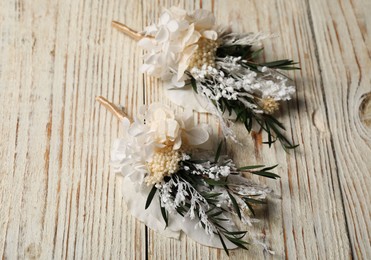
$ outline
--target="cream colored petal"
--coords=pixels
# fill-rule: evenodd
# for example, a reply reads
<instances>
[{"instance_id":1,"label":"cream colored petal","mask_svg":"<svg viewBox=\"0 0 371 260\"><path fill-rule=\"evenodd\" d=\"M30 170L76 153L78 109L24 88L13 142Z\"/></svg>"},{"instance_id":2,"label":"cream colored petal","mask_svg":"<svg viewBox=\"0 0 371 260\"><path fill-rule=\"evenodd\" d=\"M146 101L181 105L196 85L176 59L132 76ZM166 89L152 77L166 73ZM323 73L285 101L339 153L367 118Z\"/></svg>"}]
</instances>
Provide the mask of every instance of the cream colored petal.
<instances>
[{"instance_id":1,"label":"cream colored petal","mask_svg":"<svg viewBox=\"0 0 371 260\"><path fill-rule=\"evenodd\" d=\"M158 108L154 110L154 115L153 113L154 119L157 123L158 122L165 120L166 120L167 115L165 110L161 109L162 108Z\"/></svg>"},{"instance_id":2,"label":"cream colored petal","mask_svg":"<svg viewBox=\"0 0 371 260\"><path fill-rule=\"evenodd\" d=\"M185 129L189 129L193 128L195 124L194 121L194 115L192 110L188 108L187 107L183 113L182 117L183 127Z\"/></svg>"},{"instance_id":3,"label":"cream colored petal","mask_svg":"<svg viewBox=\"0 0 371 260\"><path fill-rule=\"evenodd\" d=\"M193 110L202 113L210 113L211 110L212 112L212 107L208 108L210 105L206 99L206 98L201 95L195 93L191 86L187 85L182 88L174 88L174 87L170 81L165 81L164 83L166 96L170 99L170 101L179 106L184 108ZM213 106L212 103L211 106Z\"/></svg>"},{"instance_id":4,"label":"cream colored petal","mask_svg":"<svg viewBox=\"0 0 371 260\"><path fill-rule=\"evenodd\" d=\"M182 44L183 46L187 46L197 42L201 36L199 33L200 32L195 31L194 26L194 24L190 24L186 32L184 34L182 38Z\"/></svg>"},{"instance_id":5,"label":"cream colored petal","mask_svg":"<svg viewBox=\"0 0 371 260\"><path fill-rule=\"evenodd\" d=\"M175 141L173 146L173 150L179 150L181 148L182 142L181 135L178 135Z\"/></svg>"},{"instance_id":6,"label":"cream colored petal","mask_svg":"<svg viewBox=\"0 0 371 260\"><path fill-rule=\"evenodd\" d=\"M167 12L163 12L159 19L159 24L161 25L165 25L169 22L171 18L169 13Z\"/></svg>"},{"instance_id":7,"label":"cream colored petal","mask_svg":"<svg viewBox=\"0 0 371 260\"><path fill-rule=\"evenodd\" d=\"M189 27L190 26L188 21L184 20L180 20L179 22L178 20L179 26L179 30L182 31L188 29Z\"/></svg>"},{"instance_id":8,"label":"cream colored petal","mask_svg":"<svg viewBox=\"0 0 371 260\"><path fill-rule=\"evenodd\" d=\"M155 49L155 45L153 41L154 40L152 40L148 38L144 37L143 39L139 40L138 45L139 46L144 49L148 51L153 51L151 50Z\"/></svg>"},{"instance_id":9,"label":"cream colored petal","mask_svg":"<svg viewBox=\"0 0 371 260\"><path fill-rule=\"evenodd\" d=\"M198 30L204 30L211 29L215 24L215 16L210 11L199 9L194 12L192 16L194 18L195 28Z\"/></svg>"},{"instance_id":10,"label":"cream colored petal","mask_svg":"<svg viewBox=\"0 0 371 260\"><path fill-rule=\"evenodd\" d=\"M187 34L187 38L184 39L183 44L184 46L188 46L194 44L198 42L201 36L201 34L197 31L193 31L192 34L189 35L189 38Z\"/></svg>"},{"instance_id":11,"label":"cream colored petal","mask_svg":"<svg viewBox=\"0 0 371 260\"><path fill-rule=\"evenodd\" d=\"M157 54L150 54L152 55L147 55L144 60L145 62L145 63L149 64L153 64L154 65L159 63L159 59L161 58L161 55Z\"/></svg>"},{"instance_id":12,"label":"cream colored petal","mask_svg":"<svg viewBox=\"0 0 371 260\"><path fill-rule=\"evenodd\" d=\"M166 131L163 128L165 127L162 127L162 129L158 129L156 137L157 137L157 142L163 144L161 143L165 143L167 139L166 135Z\"/></svg>"},{"instance_id":13,"label":"cream colored petal","mask_svg":"<svg viewBox=\"0 0 371 260\"><path fill-rule=\"evenodd\" d=\"M185 75L179 80L177 80L177 75L174 75L171 80L172 84L175 88L181 88L185 86Z\"/></svg>"},{"instance_id":14,"label":"cream colored petal","mask_svg":"<svg viewBox=\"0 0 371 260\"><path fill-rule=\"evenodd\" d=\"M167 131L167 136L170 140L174 141L177 138L179 134L180 127L177 121L173 119L168 119L167 121L166 119Z\"/></svg>"},{"instance_id":15,"label":"cream colored petal","mask_svg":"<svg viewBox=\"0 0 371 260\"><path fill-rule=\"evenodd\" d=\"M171 32L176 32L178 30L179 26L178 22L175 20L171 20L167 25L168 30Z\"/></svg>"},{"instance_id":16,"label":"cream colored petal","mask_svg":"<svg viewBox=\"0 0 371 260\"><path fill-rule=\"evenodd\" d=\"M163 27L160 28L160 29L157 33L155 37L156 41L160 42L161 43L162 43L169 40L170 34L167 28L163 26Z\"/></svg>"},{"instance_id":17,"label":"cream colored petal","mask_svg":"<svg viewBox=\"0 0 371 260\"><path fill-rule=\"evenodd\" d=\"M122 180L122 197L126 202L127 207L129 212L137 219L143 222L147 226L165 236L179 239L180 233L181 228L172 228L171 222L169 222L170 226L166 228L165 223L162 218L158 196L158 194L155 194L155 197L149 207L145 211L144 206L151 188L145 184L141 184L127 177Z\"/></svg>"},{"instance_id":18,"label":"cream colored petal","mask_svg":"<svg viewBox=\"0 0 371 260\"><path fill-rule=\"evenodd\" d=\"M175 17L179 20L183 20L187 14L186 10L182 9L178 7L172 6L170 9L170 10L174 17Z\"/></svg>"},{"instance_id":19,"label":"cream colored petal","mask_svg":"<svg viewBox=\"0 0 371 260\"><path fill-rule=\"evenodd\" d=\"M205 130L201 128L195 127L187 131L185 131L185 135L187 139L189 145L194 146L200 145L208 141L209 137L209 133Z\"/></svg>"},{"instance_id":20,"label":"cream colored petal","mask_svg":"<svg viewBox=\"0 0 371 260\"><path fill-rule=\"evenodd\" d=\"M178 69L177 80L180 80L183 76L185 71L188 67L191 60L192 56L197 49L199 47L196 45L190 45L192 46L188 46L184 51L178 66Z\"/></svg>"},{"instance_id":21,"label":"cream colored petal","mask_svg":"<svg viewBox=\"0 0 371 260\"><path fill-rule=\"evenodd\" d=\"M208 39L213 40L214 40L214 41L218 39L218 35L216 31L212 30L206 30L202 32L202 36Z\"/></svg>"}]
</instances>

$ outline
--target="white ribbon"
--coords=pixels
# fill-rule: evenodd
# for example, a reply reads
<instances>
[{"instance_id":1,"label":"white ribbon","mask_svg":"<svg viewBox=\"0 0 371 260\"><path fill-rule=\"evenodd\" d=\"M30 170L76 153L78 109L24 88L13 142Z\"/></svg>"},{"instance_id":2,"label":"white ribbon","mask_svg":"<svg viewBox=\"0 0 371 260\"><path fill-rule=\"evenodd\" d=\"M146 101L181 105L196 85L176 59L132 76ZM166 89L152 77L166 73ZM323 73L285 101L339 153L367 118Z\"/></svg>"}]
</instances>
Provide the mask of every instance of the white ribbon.
<instances>
[{"instance_id":1,"label":"white ribbon","mask_svg":"<svg viewBox=\"0 0 371 260\"><path fill-rule=\"evenodd\" d=\"M157 192L155 195L149 207L145 210L145 204L151 188L144 183L141 184L127 176L122 179L122 194L124 199L131 214L150 228L164 236L171 238L179 239L182 231L190 238L199 243L210 247L223 248L218 235L211 236L207 235L202 227L196 227L198 223L197 219L192 220L189 218L183 218L180 214L169 215L168 221L168 225L165 229L166 226L161 213L159 198ZM226 239L223 239L228 249L233 249L238 247ZM227 227L231 229L233 227Z\"/></svg>"}]
</instances>

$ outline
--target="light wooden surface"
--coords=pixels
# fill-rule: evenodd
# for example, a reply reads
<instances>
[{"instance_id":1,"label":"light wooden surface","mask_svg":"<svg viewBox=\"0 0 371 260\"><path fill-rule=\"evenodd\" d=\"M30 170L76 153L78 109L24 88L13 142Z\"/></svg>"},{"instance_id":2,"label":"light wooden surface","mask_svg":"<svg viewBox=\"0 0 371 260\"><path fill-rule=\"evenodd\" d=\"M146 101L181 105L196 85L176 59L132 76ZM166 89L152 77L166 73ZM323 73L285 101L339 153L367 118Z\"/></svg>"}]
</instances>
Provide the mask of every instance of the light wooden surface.
<instances>
[{"instance_id":1,"label":"light wooden surface","mask_svg":"<svg viewBox=\"0 0 371 260\"><path fill-rule=\"evenodd\" d=\"M265 136L246 134L242 126L234 126L244 144L243 148L230 144L229 151L240 164L253 163L280 164L277 172L281 177L280 181L261 180L273 188L280 198L272 198L255 231L265 234L262 238L276 253L274 257L253 246L249 251L237 250L231 252L231 259L347 259L352 258L371 259L371 118L371 0L296 0L184 1L166 0L150 1L112 0L108 1L88 0L1 0L0 6L0 255L5 259L228 259L223 251L202 246L183 236L180 241L164 238L146 228L129 215L120 194L120 179L110 172L109 157L111 143L120 133L119 122L94 101L95 96L102 95L115 102L125 106L129 115L134 115L142 104L158 101L169 104L162 91L160 82L139 73L142 51L128 38L111 28L110 21L115 19L139 29L157 18L163 6L179 5L190 10L201 7L214 11L219 23L235 22L235 29L243 31L262 31L278 33L281 37L264 42L266 59L291 58L300 62L302 70L291 74L297 85L297 98L283 107L281 119L287 127L287 135L301 146L287 155L278 144L270 149L259 141ZM202 115L199 120L210 122L216 129L217 121L211 117Z\"/></svg>"}]
</instances>

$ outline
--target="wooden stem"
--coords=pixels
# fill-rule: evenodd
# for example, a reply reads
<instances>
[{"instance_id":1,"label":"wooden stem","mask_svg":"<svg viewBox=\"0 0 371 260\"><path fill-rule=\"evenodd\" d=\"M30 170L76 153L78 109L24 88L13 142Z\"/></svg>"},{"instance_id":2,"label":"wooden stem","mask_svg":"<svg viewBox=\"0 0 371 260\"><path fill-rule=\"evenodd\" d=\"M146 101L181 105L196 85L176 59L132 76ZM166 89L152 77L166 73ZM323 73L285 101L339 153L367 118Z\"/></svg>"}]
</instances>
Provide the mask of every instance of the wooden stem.
<instances>
[{"instance_id":1,"label":"wooden stem","mask_svg":"<svg viewBox=\"0 0 371 260\"><path fill-rule=\"evenodd\" d=\"M130 37L136 41L138 41L145 37L147 37L138 32L127 26L126 25L116 21L112 21L112 26L121 32Z\"/></svg>"},{"instance_id":2,"label":"wooden stem","mask_svg":"<svg viewBox=\"0 0 371 260\"><path fill-rule=\"evenodd\" d=\"M114 115L121 121L125 118L127 118L131 121L132 121L131 118L126 115L122 110L112 103L105 98L101 96L97 96L96 98L96 102L97 101Z\"/></svg>"}]
</instances>

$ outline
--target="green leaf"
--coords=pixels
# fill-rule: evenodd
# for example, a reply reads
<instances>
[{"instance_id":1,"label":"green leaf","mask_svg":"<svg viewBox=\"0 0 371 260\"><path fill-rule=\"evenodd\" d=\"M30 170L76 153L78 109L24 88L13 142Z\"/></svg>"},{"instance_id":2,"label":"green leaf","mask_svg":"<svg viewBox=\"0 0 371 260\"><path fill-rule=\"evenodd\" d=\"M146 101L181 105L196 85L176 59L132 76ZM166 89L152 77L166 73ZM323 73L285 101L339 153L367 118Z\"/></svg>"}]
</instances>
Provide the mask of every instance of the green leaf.
<instances>
[{"instance_id":1,"label":"green leaf","mask_svg":"<svg viewBox=\"0 0 371 260\"><path fill-rule=\"evenodd\" d=\"M269 178L275 179L280 178L280 176L276 174L269 172L261 171L258 171L254 172L250 172L253 174Z\"/></svg>"},{"instance_id":2,"label":"green leaf","mask_svg":"<svg viewBox=\"0 0 371 260\"><path fill-rule=\"evenodd\" d=\"M251 203L250 205L245 199L244 201L246 205L249 209L253 215L254 216L255 216L255 212L252 206L251 207Z\"/></svg>"},{"instance_id":3,"label":"green leaf","mask_svg":"<svg viewBox=\"0 0 371 260\"><path fill-rule=\"evenodd\" d=\"M206 199L214 198L219 196L223 194L221 193L217 193L213 192L215 193L203 192L200 194Z\"/></svg>"},{"instance_id":4,"label":"green leaf","mask_svg":"<svg viewBox=\"0 0 371 260\"><path fill-rule=\"evenodd\" d=\"M214 219L218 221L230 221L230 219L224 218L219 218L215 217Z\"/></svg>"},{"instance_id":5,"label":"green leaf","mask_svg":"<svg viewBox=\"0 0 371 260\"><path fill-rule=\"evenodd\" d=\"M285 146L286 149L294 149L298 147L299 145L298 143L297 145L293 145Z\"/></svg>"},{"instance_id":6,"label":"green leaf","mask_svg":"<svg viewBox=\"0 0 371 260\"><path fill-rule=\"evenodd\" d=\"M212 186L224 186L228 184L227 182L219 180L207 179L205 177L204 181L208 184Z\"/></svg>"},{"instance_id":7,"label":"green leaf","mask_svg":"<svg viewBox=\"0 0 371 260\"><path fill-rule=\"evenodd\" d=\"M216 225L215 226L224 231L227 231L225 227L222 226L216 222L212 224ZM201 221L200 223L202 223Z\"/></svg>"},{"instance_id":8,"label":"green leaf","mask_svg":"<svg viewBox=\"0 0 371 260\"><path fill-rule=\"evenodd\" d=\"M222 147L223 141L221 141L218 146L214 161L216 164L218 162L220 155Z\"/></svg>"},{"instance_id":9,"label":"green leaf","mask_svg":"<svg viewBox=\"0 0 371 260\"><path fill-rule=\"evenodd\" d=\"M273 143L272 139L272 135L270 133L270 128L268 123L266 121L266 126L268 134L268 144L270 148L272 144Z\"/></svg>"},{"instance_id":10,"label":"green leaf","mask_svg":"<svg viewBox=\"0 0 371 260\"><path fill-rule=\"evenodd\" d=\"M262 169L261 171L268 171L273 169L277 167L279 165L278 164L268 167Z\"/></svg>"},{"instance_id":11,"label":"green leaf","mask_svg":"<svg viewBox=\"0 0 371 260\"><path fill-rule=\"evenodd\" d=\"M261 48L257 50L252 53L250 58L253 59L257 58L262 52L263 52L264 48Z\"/></svg>"},{"instance_id":12,"label":"green leaf","mask_svg":"<svg viewBox=\"0 0 371 260\"><path fill-rule=\"evenodd\" d=\"M161 206L160 205L161 211L161 213L166 225L165 228L169 227L168 226L168 216L165 208Z\"/></svg>"},{"instance_id":13,"label":"green leaf","mask_svg":"<svg viewBox=\"0 0 371 260\"><path fill-rule=\"evenodd\" d=\"M249 244L248 242L238 238L235 236L229 236L225 234L224 235L228 240L232 242L236 242L240 244ZM245 249L247 249L246 247Z\"/></svg>"},{"instance_id":14,"label":"green leaf","mask_svg":"<svg viewBox=\"0 0 371 260\"><path fill-rule=\"evenodd\" d=\"M243 199L245 202L245 200L252 203L259 204L266 204L266 202L265 201L253 199L248 197L244 197Z\"/></svg>"},{"instance_id":15,"label":"green leaf","mask_svg":"<svg viewBox=\"0 0 371 260\"><path fill-rule=\"evenodd\" d=\"M217 211L207 216L213 218L218 216L222 214L224 212L222 211Z\"/></svg>"},{"instance_id":16,"label":"green leaf","mask_svg":"<svg viewBox=\"0 0 371 260\"><path fill-rule=\"evenodd\" d=\"M282 66L277 69L284 70L301 70L301 68L299 67L292 66L294 67L290 66Z\"/></svg>"},{"instance_id":17,"label":"green leaf","mask_svg":"<svg viewBox=\"0 0 371 260\"><path fill-rule=\"evenodd\" d=\"M261 66L264 66L272 68L282 66L293 64L297 64L292 62L294 61L286 59L285 59L283 60L279 60L271 62L266 62L261 64Z\"/></svg>"},{"instance_id":18,"label":"green leaf","mask_svg":"<svg viewBox=\"0 0 371 260\"><path fill-rule=\"evenodd\" d=\"M237 202L233 195L228 191L227 192L230 198L235 211L237 214L240 220L241 220L242 216L241 218L241 213Z\"/></svg>"},{"instance_id":19,"label":"green leaf","mask_svg":"<svg viewBox=\"0 0 371 260\"><path fill-rule=\"evenodd\" d=\"M248 250L248 248L243 244L248 244L247 242L240 239L227 236L225 236L228 240L240 248L242 248L246 250Z\"/></svg>"},{"instance_id":20,"label":"green leaf","mask_svg":"<svg viewBox=\"0 0 371 260\"><path fill-rule=\"evenodd\" d=\"M281 129L285 131L283 124L271 115L264 114L260 114L255 112L251 109L245 107L241 100L235 100L231 101L224 98L222 98L217 102L212 103L217 107L222 110L225 114L234 112L236 116L235 122L240 122L244 124L248 132L250 132L255 121L268 135L268 139L266 143L271 146L278 139L286 152L289 149L293 149L298 146L292 144L281 132ZM255 63L244 60L240 62L241 66L248 68L252 70L256 70L261 65ZM273 62L266 64L273 66L285 66L290 65L294 62L290 60L282 60ZM247 96L242 98L250 103L258 105L256 100Z\"/></svg>"},{"instance_id":21,"label":"green leaf","mask_svg":"<svg viewBox=\"0 0 371 260\"><path fill-rule=\"evenodd\" d=\"M147 198L145 206L145 209L147 209L150 205L157 190L157 188L155 186L154 184Z\"/></svg>"},{"instance_id":22,"label":"green leaf","mask_svg":"<svg viewBox=\"0 0 371 260\"><path fill-rule=\"evenodd\" d=\"M249 133L250 131L251 133L252 125L253 121L252 118L247 118L244 123L245 127Z\"/></svg>"},{"instance_id":23,"label":"green leaf","mask_svg":"<svg viewBox=\"0 0 371 260\"><path fill-rule=\"evenodd\" d=\"M240 171L250 170L252 169L261 168L265 166L266 165L254 165L250 166L247 166L241 167L236 170Z\"/></svg>"},{"instance_id":24,"label":"green leaf","mask_svg":"<svg viewBox=\"0 0 371 260\"><path fill-rule=\"evenodd\" d=\"M236 235L243 235L241 234L246 235L247 231L227 231L224 233L235 236Z\"/></svg>"},{"instance_id":25,"label":"green leaf","mask_svg":"<svg viewBox=\"0 0 371 260\"><path fill-rule=\"evenodd\" d=\"M218 235L219 237L224 250L229 257L229 252L227 247L226 246L224 241L219 231L218 230Z\"/></svg>"},{"instance_id":26,"label":"green leaf","mask_svg":"<svg viewBox=\"0 0 371 260\"><path fill-rule=\"evenodd\" d=\"M192 76L191 79L191 85L196 94L198 94L197 86L196 81Z\"/></svg>"},{"instance_id":27,"label":"green leaf","mask_svg":"<svg viewBox=\"0 0 371 260\"><path fill-rule=\"evenodd\" d=\"M231 45L227 46L223 45L218 48L216 53L217 57L221 57L222 58L228 56L241 57L245 58L243 57L249 56L249 53L251 53L251 45L242 45L234 44L236 45Z\"/></svg>"},{"instance_id":28,"label":"green leaf","mask_svg":"<svg viewBox=\"0 0 371 260\"><path fill-rule=\"evenodd\" d=\"M181 207L177 207L176 210L182 217L184 217L184 213L188 211L187 210Z\"/></svg>"},{"instance_id":29,"label":"green leaf","mask_svg":"<svg viewBox=\"0 0 371 260\"><path fill-rule=\"evenodd\" d=\"M286 130L283 124L275 118L273 116L269 115L265 115L265 121L266 121L271 125L272 125L271 121L276 125L281 128L281 129Z\"/></svg>"}]
</instances>

